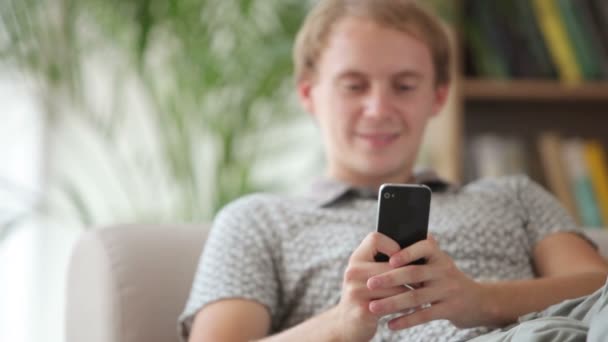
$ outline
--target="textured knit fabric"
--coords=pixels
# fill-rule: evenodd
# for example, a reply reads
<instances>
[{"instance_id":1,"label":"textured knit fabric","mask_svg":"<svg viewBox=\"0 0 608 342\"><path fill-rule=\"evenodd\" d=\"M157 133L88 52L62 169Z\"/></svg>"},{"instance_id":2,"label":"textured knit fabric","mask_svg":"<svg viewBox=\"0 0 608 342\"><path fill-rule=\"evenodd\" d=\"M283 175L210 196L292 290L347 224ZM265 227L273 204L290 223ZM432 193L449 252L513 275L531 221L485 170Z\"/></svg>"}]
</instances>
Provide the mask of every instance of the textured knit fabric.
<instances>
[{"instance_id":1,"label":"textured knit fabric","mask_svg":"<svg viewBox=\"0 0 608 342\"><path fill-rule=\"evenodd\" d=\"M364 192L326 180L313 187L312 196L290 197L266 194L249 195L228 205L217 216L201 257L188 302L179 320L180 334L185 340L189 334L194 316L205 305L222 299L241 298L258 302L267 307L271 316L273 333L289 328L336 305L340 300L342 279L349 257L366 235L375 229L377 202L372 196L356 196ZM581 232L573 220L553 197L524 175L504 178L480 180L460 188L446 187L432 196L429 230L437 240L441 249L453 258L458 268L474 279L482 281L493 281L531 278L535 276L531 262L534 245L550 234L560 232ZM486 327L459 329L446 320L439 320L397 332L389 331L384 319L372 341L452 341L466 340L489 331Z\"/></svg>"},{"instance_id":2,"label":"textured knit fabric","mask_svg":"<svg viewBox=\"0 0 608 342\"><path fill-rule=\"evenodd\" d=\"M576 341L599 342L608 342L608 293L608 279L605 285L592 294L578 298L567 300L551 306L543 311L531 313L520 317L517 323L512 325L475 338L472 342L516 342L521 341L540 342L544 341L553 342L572 342Z\"/></svg>"}]
</instances>

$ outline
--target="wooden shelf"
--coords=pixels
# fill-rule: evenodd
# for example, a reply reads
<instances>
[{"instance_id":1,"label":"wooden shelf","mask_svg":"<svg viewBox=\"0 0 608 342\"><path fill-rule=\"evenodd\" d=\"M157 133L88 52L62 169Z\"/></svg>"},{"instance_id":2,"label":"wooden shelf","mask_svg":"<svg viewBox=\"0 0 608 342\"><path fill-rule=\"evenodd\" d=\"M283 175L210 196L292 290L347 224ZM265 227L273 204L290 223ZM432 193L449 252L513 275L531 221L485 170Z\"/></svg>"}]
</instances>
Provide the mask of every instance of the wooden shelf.
<instances>
[{"instance_id":1,"label":"wooden shelf","mask_svg":"<svg viewBox=\"0 0 608 342\"><path fill-rule=\"evenodd\" d=\"M465 101L469 100L490 101L551 101L555 102L564 101L582 100L591 101L604 101L608 102L608 82L587 82L577 85L565 84L558 81L542 80L523 80L503 81L476 79L467 79L463 81L462 93Z\"/></svg>"}]
</instances>

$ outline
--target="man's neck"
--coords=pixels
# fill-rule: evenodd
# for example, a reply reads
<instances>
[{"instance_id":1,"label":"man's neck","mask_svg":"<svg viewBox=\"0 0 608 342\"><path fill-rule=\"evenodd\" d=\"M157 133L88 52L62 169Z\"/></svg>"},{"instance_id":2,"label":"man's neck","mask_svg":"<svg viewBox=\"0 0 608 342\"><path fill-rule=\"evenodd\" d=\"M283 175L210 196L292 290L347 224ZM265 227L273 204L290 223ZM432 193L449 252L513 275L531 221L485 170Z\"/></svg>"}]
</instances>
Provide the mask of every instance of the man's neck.
<instances>
[{"instance_id":1,"label":"man's neck","mask_svg":"<svg viewBox=\"0 0 608 342\"><path fill-rule=\"evenodd\" d=\"M370 189L378 190L382 184L389 183L412 183L414 180L413 171L409 168L407 171L390 174L380 175L365 175L352 172L337 172L334 170L328 170L327 174L329 178L343 182L356 187Z\"/></svg>"}]
</instances>

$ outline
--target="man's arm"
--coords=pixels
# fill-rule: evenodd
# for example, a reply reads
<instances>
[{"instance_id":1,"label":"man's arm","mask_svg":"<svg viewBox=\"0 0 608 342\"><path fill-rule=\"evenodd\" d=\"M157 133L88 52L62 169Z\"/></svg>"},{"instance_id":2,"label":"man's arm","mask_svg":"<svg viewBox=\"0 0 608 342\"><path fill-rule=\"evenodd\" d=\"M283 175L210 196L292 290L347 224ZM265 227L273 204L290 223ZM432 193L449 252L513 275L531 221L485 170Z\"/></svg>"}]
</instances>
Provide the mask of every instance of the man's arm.
<instances>
[{"instance_id":1,"label":"man's arm","mask_svg":"<svg viewBox=\"0 0 608 342\"><path fill-rule=\"evenodd\" d=\"M419 308L426 303L432 303L432 305L389 321L389 327L396 330L403 329L438 319L448 319L457 327L499 326L515 322L520 315L544 309L565 299L578 297L589 294L600 287L606 280L608 273L608 265L589 243L577 235L569 233L556 233L540 241L534 251L534 263L540 278L530 280L481 283L474 281L457 268L452 259L440 249L433 238L413 245L391 256L390 264L395 268L384 274L371 277L368 282L368 287L375 289L393 286L397 284L413 284L424 283L423 287L404 294L370 302L370 311L379 314L392 314L411 308ZM428 261L426 265L407 265L410 263L423 257Z\"/></svg>"},{"instance_id":2,"label":"man's arm","mask_svg":"<svg viewBox=\"0 0 608 342\"><path fill-rule=\"evenodd\" d=\"M368 307L371 300L393 296L408 291L402 285L376 290L370 290L365 285L369 277L387 272L392 267L386 263L374 262L374 255L379 252L389 255L399 252L399 245L388 237L378 233L370 233L352 254L344 275L341 299L339 304L332 308L276 335L262 339L270 333L271 319L269 311L265 306L254 301L238 299L221 300L206 306L195 316L189 342L215 341L239 342L260 339L266 342L289 341L346 341L350 342L369 341L377 331L377 322L380 316L370 312Z\"/></svg>"},{"instance_id":3,"label":"man's arm","mask_svg":"<svg viewBox=\"0 0 608 342\"><path fill-rule=\"evenodd\" d=\"M189 341L193 342L206 341L239 342L257 340L261 342L288 341L301 341L305 340L330 342L339 340L336 328L335 309L331 309L277 335L265 338L270 332L271 319L267 308L255 301L238 299L218 301L205 307L196 315Z\"/></svg>"},{"instance_id":4,"label":"man's arm","mask_svg":"<svg viewBox=\"0 0 608 342\"><path fill-rule=\"evenodd\" d=\"M540 241L534 250L534 263L538 274L540 278L531 280L504 282L484 285L487 306L485 310L497 325L505 325L516 321L518 317L529 312L538 311L564 300L586 295L600 288L606 281L608 274L608 263L582 238L572 233L556 233Z\"/></svg>"},{"instance_id":5,"label":"man's arm","mask_svg":"<svg viewBox=\"0 0 608 342\"><path fill-rule=\"evenodd\" d=\"M189 339L190 342L215 341L236 342L249 341L262 338L267 335L270 330L270 315L267 308L261 304L251 300L235 299L223 300L210 304L199 311L194 320L191 333Z\"/></svg>"},{"instance_id":6,"label":"man's arm","mask_svg":"<svg viewBox=\"0 0 608 342\"><path fill-rule=\"evenodd\" d=\"M315 316L300 324L290 329L284 331L278 334L259 341L260 342L312 341L318 341L337 342L342 341L341 335L338 329L337 318L337 309L334 307L325 312Z\"/></svg>"}]
</instances>

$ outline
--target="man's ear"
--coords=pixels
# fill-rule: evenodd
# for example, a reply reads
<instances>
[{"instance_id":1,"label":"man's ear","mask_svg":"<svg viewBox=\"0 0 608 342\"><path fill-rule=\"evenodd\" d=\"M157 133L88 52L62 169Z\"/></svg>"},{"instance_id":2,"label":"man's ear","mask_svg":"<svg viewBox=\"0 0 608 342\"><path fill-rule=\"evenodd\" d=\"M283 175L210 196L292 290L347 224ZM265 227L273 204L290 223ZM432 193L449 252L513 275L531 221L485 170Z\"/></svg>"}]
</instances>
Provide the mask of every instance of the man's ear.
<instances>
[{"instance_id":1,"label":"man's ear","mask_svg":"<svg viewBox=\"0 0 608 342\"><path fill-rule=\"evenodd\" d=\"M312 99L313 83L309 80L302 80L297 83L297 88L298 96L300 103L305 110L311 115L315 116L314 104L313 97Z\"/></svg>"},{"instance_id":2,"label":"man's ear","mask_svg":"<svg viewBox=\"0 0 608 342\"><path fill-rule=\"evenodd\" d=\"M449 95L450 86L447 84L443 84L445 85L440 85L435 88L435 96L434 101L433 116L437 116L441 111L447 102Z\"/></svg>"}]
</instances>

